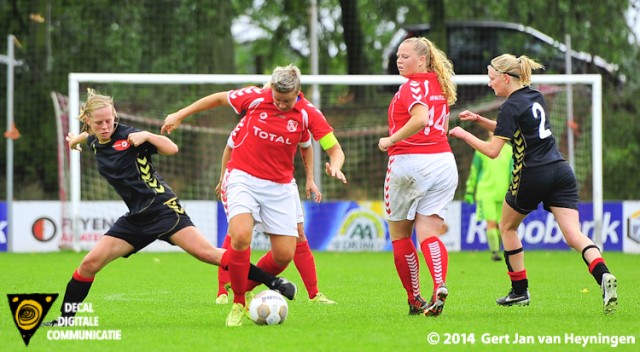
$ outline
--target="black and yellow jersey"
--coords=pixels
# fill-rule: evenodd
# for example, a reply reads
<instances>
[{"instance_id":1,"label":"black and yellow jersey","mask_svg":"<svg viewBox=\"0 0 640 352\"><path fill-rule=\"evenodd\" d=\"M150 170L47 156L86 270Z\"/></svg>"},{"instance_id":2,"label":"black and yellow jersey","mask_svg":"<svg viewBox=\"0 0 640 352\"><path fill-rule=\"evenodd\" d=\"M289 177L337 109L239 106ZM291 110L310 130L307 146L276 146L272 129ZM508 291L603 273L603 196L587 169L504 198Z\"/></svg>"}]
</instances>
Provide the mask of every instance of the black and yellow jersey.
<instances>
[{"instance_id":1,"label":"black and yellow jersey","mask_svg":"<svg viewBox=\"0 0 640 352\"><path fill-rule=\"evenodd\" d=\"M129 134L141 131L122 124L118 124L109 142L101 144L95 136L89 136L87 143L96 158L99 173L107 180L124 201L129 209L129 214L137 214L156 205L162 204L176 197L173 191L156 171L152 161L152 155L157 153L157 149L153 144L146 142L137 147L128 142Z\"/></svg>"},{"instance_id":2,"label":"black and yellow jersey","mask_svg":"<svg viewBox=\"0 0 640 352\"><path fill-rule=\"evenodd\" d=\"M558 148L554 137L550 129L549 117L546 111L546 105L542 93L527 86L512 93L502 105L498 114L496 127L494 131L494 136L510 140L513 147L514 168L519 169L523 167L532 167L550 164L564 159Z\"/></svg>"}]
</instances>

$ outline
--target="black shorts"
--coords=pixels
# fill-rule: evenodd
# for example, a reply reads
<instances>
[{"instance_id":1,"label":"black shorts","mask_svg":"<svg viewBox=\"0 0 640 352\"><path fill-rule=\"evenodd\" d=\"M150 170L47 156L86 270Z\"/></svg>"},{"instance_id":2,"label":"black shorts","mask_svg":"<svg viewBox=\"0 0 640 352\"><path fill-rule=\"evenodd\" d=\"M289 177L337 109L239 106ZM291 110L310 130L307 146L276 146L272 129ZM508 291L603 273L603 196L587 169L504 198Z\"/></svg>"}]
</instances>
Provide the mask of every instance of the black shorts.
<instances>
[{"instance_id":1,"label":"black shorts","mask_svg":"<svg viewBox=\"0 0 640 352\"><path fill-rule=\"evenodd\" d=\"M123 257L127 257L137 252L150 244L156 240L163 240L173 245L169 238L181 229L194 225L189 217L176 198L173 201L155 205L141 213L135 214L125 214L118 219L105 234L106 235L122 239L132 245L135 249L131 252Z\"/></svg>"},{"instance_id":2,"label":"black shorts","mask_svg":"<svg viewBox=\"0 0 640 352\"><path fill-rule=\"evenodd\" d=\"M528 214L537 209L539 203L542 202L545 210L550 211L550 207L554 207L578 209L578 195L577 184L574 172L566 161L560 161L551 164L529 168L524 168L512 178L512 182L505 198L506 202L515 210L522 214Z\"/></svg>"}]
</instances>

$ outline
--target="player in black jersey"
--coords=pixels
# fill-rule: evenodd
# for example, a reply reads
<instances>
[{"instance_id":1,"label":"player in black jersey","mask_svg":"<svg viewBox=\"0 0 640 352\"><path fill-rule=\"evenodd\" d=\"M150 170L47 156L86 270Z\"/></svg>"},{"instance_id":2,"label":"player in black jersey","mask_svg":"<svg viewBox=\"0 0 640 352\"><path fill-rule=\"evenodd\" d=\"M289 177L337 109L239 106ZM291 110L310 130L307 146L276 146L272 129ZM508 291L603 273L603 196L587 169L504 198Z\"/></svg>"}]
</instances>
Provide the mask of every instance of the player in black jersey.
<instances>
[{"instance_id":1,"label":"player in black jersey","mask_svg":"<svg viewBox=\"0 0 640 352\"><path fill-rule=\"evenodd\" d=\"M225 250L213 246L193 224L171 188L156 171L152 161L152 154L171 155L178 153L178 146L167 137L117 123L117 117L112 98L89 89L87 101L82 108L79 118L84 124L82 132L77 136L70 132L66 138L72 150L81 150L81 144L86 142L96 158L99 172L119 194L127 205L129 211L118 219L83 259L67 286L61 309L63 319L50 322L45 325L64 325L76 312L66 310L84 301L97 273L108 264L119 257L127 257L137 252L156 240L162 240L180 247L199 260L211 264L227 267L229 260ZM297 290L294 284L265 272L251 264L248 279L262 283L280 292L289 299L293 299Z\"/></svg>"},{"instance_id":2,"label":"player in black jersey","mask_svg":"<svg viewBox=\"0 0 640 352\"><path fill-rule=\"evenodd\" d=\"M513 148L514 169L510 186L505 198L500 225L505 260L512 283L512 288L508 295L497 300L497 304L505 306L529 304L530 299L522 245L516 230L525 217L542 202L545 209L553 214L568 245L580 252L590 272L601 287L604 303L604 314L613 314L617 307L617 279L609 271L597 246L580 231L577 184L574 172L559 151L551 131L544 99L540 92L529 87L532 70L545 67L525 56L516 57L510 54L504 54L493 59L488 67L489 86L494 90L496 95L507 98L501 107L496 121L485 118L467 110L459 114L460 120L474 122L494 133L490 141L482 141L459 126L451 130L450 135L463 140L475 149L492 158L497 157L504 144L510 140Z\"/></svg>"}]
</instances>

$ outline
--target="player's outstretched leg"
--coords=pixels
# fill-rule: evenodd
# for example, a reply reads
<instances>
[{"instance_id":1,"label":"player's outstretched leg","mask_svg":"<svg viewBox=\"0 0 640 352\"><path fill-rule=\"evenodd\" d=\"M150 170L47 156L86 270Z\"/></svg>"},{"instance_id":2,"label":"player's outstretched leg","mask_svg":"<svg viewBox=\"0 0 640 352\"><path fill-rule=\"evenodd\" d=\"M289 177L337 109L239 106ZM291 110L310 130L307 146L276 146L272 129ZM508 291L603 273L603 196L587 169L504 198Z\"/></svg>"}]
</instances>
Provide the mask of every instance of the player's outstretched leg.
<instances>
[{"instance_id":1,"label":"player's outstretched leg","mask_svg":"<svg viewBox=\"0 0 640 352\"><path fill-rule=\"evenodd\" d=\"M62 322L67 321L65 322L71 321L67 318L72 318L75 316L75 312L66 311L67 307L72 305L74 303L82 303L87 296L92 285L94 278L83 278L76 269L67 285L61 308L61 313L60 317L64 319L48 321L43 323L44 326L57 326L63 324Z\"/></svg>"}]
</instances>

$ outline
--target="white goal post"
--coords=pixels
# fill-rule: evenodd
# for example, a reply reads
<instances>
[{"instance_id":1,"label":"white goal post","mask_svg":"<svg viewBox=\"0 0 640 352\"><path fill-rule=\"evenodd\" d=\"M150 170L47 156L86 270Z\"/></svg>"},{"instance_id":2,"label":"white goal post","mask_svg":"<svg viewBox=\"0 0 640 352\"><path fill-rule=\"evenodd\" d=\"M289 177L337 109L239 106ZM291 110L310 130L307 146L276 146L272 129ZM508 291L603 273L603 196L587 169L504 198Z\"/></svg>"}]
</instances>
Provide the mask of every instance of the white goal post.
<instances>
[{"instance_id":1,"label":"white goal post","mask_svg":"<svg viewBox=\"0 0 640 352\"><path fill-rule=\"evenodd\" d=\"M120 83L143 84L164 84L168 85L177 84L256 84L256 82L266 82L270 79L270 75L213 74L131 74L109 73L69 73L69 127L71 132L78 134L80 127L77 117L79 113L80 101L80 84L85 83ZM594 231L594 241L601 249L603 246L602 230L603 214L603 195L602 134L602 79L600 75L594 74L566 75L546 74L541 74L532 76L532 84L545 84L562 85L583 84L591 87L591 133L592 191ZM405 79L400 76L382 75L302 75L302 85L398 85L403 83ZM78 238L79 226L81 193L80 170L80 158L79 153L70 153L70 217L74 238ZM457 85L487 85L487 75L460 75L452 77ZM320 166L315 170L322 170Z\"/></svg>"}]
</instances>

